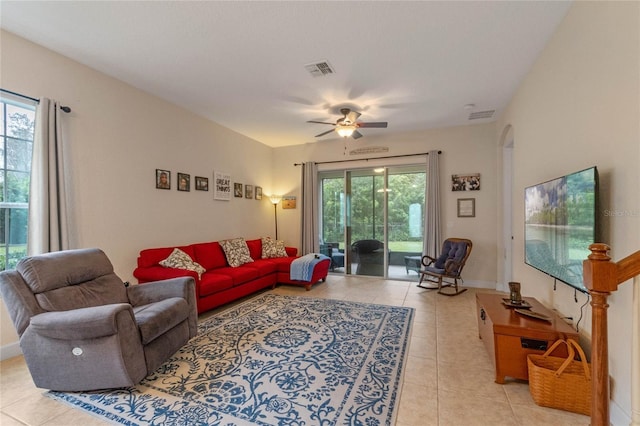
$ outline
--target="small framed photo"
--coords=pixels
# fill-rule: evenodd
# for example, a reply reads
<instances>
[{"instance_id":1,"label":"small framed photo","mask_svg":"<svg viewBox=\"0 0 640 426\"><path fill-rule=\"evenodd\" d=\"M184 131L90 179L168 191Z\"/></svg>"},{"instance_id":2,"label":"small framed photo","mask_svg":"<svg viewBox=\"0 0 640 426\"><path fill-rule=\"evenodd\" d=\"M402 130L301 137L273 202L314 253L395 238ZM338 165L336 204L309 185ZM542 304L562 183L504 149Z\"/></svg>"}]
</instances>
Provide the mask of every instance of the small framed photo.
<instances>
[{"instance_id":1,"label":"small framed photo","mask_svg":"<svg viewBox=\"0 0 640 426\"><path fill-rule=\"evenodd\" d=\"M255 189L255 199L258 200L262 200L262 188L258 186L256 186Z\"/></svg>"},{"instance_id":2,"label":"small framed photo","mask_svg":"<svg viewBox=\"0 0 640 426\"><path fill-rule=\"evenodd\" d=\"M462 199L457 199L457 217L475 217L475 198L466 198Z\"/></svg>"},{"instance_id":3,"label":"small framed photo","mask_svg":"<svg viewBox=\"0 0 640 426\"><path fill-rule=\"evenodd\" d=\"M156 188L159 189L165 189L169 190L171 188L170 181L171 183L170 177L171 179L171 172L167 170L157 169L156 170Z\"/></svg>"},{"instance_id":4,"label":"small framed photo","mask_svg":"<svg viewBox=\"0 0 640 426\"><path fill-rule=\"evenodd\" d=\"M178 191L186 191L186 192L190 191L190 175L188 174L183 173L179 173L177 174L178 186Z\"/></svg>"},{"instance_id":5,"label":"small framed photo","mask_svg":"<svg viewBox=\"0 0 640 426\"><path fill-rule=\"evenodd\" d=\"M245 198L250 199L254 198L253 197L253 185L245 185Z\"/></svg>"},{"instance_id":6,"label":"small framed photo","mask_svg":"<svg viewBox=\"0 0 640 426\"><path fill-rule=\"evenodd\" d=\"M195 179L195 185L196 183L195 189L197 190L204 191L208 191L208 182L209 182L208 178L204 177L196 176Z\"/></svg>"},{"instance_id":7,"label":"small framed photo","mask_svg":"<svg viewBox=\"0 0 640 426\"><path fill-rule=\"evenodd\" d=\"M243 196L243 184L241 183L234 183L234 197L238 198L242 198Z\"/></svg>"},{"instance_id":8,"label":"small framed photo","mask_svg":"<svg viewBox=\"0 0 640 426\"><path fill-rule=\"evenodd\" d=\"M296 197L294 196L284 196L282 199L282 208L285 209L295 209L296 207Z\"/></svg>"}]
</instances>

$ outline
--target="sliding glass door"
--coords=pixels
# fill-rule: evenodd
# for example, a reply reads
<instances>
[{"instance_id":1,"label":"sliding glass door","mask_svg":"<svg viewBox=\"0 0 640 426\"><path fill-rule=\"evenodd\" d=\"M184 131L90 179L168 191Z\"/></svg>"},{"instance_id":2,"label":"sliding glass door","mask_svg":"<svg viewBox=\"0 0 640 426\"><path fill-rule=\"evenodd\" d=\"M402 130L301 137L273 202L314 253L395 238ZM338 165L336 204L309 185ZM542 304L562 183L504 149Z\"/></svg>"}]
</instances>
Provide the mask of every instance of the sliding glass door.
<instances>
[{"instance_id":1,"label":"sliding glass door","mask_svg":"<svg viewBox=\"0 0 640 426\"><path fill-rule=\"evenodd\" d=\"M416 279L419 260L422 253L425 203L424 199L426 179L425 166L402 166L320 172L321 192L321 226L322 232L321 251L332 258L332 270L339 273L385 277L396 279Z\"/></svg>"},{"instance_id":2,"label":"sliding glass door","mask_svg":"<svg viewBox=\"0 0 640 426\"><path fill-rule=\"evenodd\" d=\"M351 248L351 257L347 273L384 277L388 258L388 251L385 244L386 238L385 215L386 211L385 192L385 168L379 169L363 169L346 172L347 194L348 201L346 210L347 220L346 246Z\"/></svg>"}]
</instances>

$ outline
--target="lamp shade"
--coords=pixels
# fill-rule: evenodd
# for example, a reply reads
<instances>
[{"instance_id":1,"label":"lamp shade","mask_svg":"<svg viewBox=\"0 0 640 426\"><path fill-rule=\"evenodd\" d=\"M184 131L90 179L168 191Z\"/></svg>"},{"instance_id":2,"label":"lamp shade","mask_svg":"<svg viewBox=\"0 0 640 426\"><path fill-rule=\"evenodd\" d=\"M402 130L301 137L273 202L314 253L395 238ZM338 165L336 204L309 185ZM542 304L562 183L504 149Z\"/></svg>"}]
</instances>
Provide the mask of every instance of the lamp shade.
<instances>
[{"instance_id":1,"label":"lamp shade","mask_svg":"<svg viewBox=\"0 0 640 426\"><path fill-rule=\"evenodd\" d=\"M344 125L337 125L336 128L336 132L342 137L349 137L353 134L356 129L356 125L351 124L348 124Z\"/></svg>"},{"instance_id":2,"label":"lamp shade","mask_svg":"<svg viewBox=\"0 0 640 426\"><path fill-rule=\"evenodd\" d=\"M278 195L271 195L270 198L271 203L275 205L279 203L282 199L282 196Z\"/></svg>"}]
</instances>

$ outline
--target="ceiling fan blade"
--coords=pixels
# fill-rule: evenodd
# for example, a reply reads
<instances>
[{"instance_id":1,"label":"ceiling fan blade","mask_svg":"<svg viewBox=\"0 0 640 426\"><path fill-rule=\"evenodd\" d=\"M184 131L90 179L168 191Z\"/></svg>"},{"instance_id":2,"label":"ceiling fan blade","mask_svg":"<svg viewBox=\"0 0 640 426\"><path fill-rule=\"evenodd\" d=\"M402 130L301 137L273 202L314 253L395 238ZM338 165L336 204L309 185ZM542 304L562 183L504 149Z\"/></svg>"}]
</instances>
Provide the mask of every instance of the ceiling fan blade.
<instances>
[{"instance_id":1,"label":"ceiling fan blade","mask_svg":"<svg viewBox=\"0 0 640 426\"><path fill-rule=\"evenodd\" d=\"M358 127L361 128L387 128L388 123L386 122L359 122L361 123L357 123Z\"/></svg>"},{"instance_id":2,"label":"ceiling fan blade","mask_svg":"<svg viewBox=\"0 0 640 426\"><path fill-rule=\"evenodd\" d=\"M324 124L335 125L335 123L326 122L316 121L310 120L312 121L307 121L307 123L311 123Z\"/></svg>"},{"instance_id":3,"label":"ceiling fan blade","mask_svg":"<svg viewBox=\"0 0 640 426\"><path fill-rule=\"evenodd\" d=\"M319 137L323 136L332 132L334 132L334 129L332 129L327 131L326 131L315 136L315 137Z\"/></svg>"},{"instance_id":4,"label":"ceiling fan blade","mask_svg":"<svg viewBox=\"0 0 640 426\"><path fill-rule=\"evenodd\" d=\"M357 139L363 136L361 133L356 130L356 131L353 132L352 137L353 139Z\"/></svg>"}]
</instances>

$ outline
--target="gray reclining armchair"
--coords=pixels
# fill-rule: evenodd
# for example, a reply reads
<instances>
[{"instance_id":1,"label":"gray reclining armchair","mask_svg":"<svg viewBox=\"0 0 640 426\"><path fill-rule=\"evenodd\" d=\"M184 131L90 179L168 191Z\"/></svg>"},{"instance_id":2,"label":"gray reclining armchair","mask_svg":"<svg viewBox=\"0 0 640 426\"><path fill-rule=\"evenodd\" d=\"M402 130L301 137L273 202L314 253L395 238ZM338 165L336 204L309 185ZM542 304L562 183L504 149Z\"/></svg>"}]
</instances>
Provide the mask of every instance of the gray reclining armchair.
<instances>
[{"instance_id":1,"label":"gray reclining armchair","mask_svg":"<svg viewBox=\"0 0 640 426\"><path fill-rule=\"evenodd\" d=\"M14 270L0 272L0 291L20 338L20 345L36 387L61 391L82 391L133 386L159 367L163 362L197 333L197 311L195 297L195 284L193 278L179 278L127 287L115 273L112 265L105 253L98 249L80 249L45 254L22 259Z\"/></svg>"}]
</instances>

